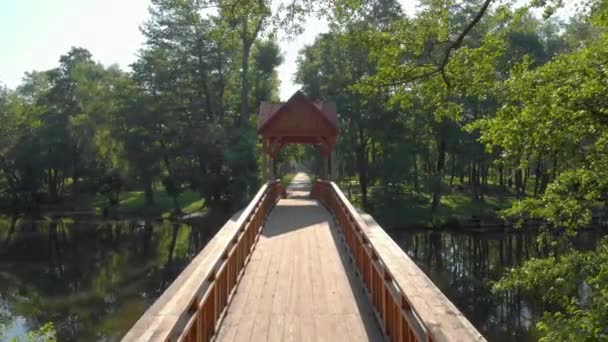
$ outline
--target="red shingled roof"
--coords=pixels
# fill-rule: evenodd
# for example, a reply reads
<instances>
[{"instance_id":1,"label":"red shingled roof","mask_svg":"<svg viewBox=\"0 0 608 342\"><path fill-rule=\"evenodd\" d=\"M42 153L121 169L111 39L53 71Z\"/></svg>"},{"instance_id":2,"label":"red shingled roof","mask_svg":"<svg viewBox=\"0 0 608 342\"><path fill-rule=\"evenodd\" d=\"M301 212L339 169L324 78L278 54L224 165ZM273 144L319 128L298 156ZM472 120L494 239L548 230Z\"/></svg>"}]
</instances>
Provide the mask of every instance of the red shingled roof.
<instances>
[{"instance_id":1,"label":"red shingled roof","mask_svg":"<svg viewBox=\"0 0 608 342\"><path fill-rule=\"evenodd\" d=\"M306 103L312 104L315 109L315 112L321 114L322 118L328 122L335 130L337 135L338 130L337 125L337 115L336 106L334 102L311 101L305 95L299 91L297 91L285 102L276 103L266 102L262 102L260 106L257 126L258 134L262 131L272 119L281 113L281 109L290 103L298 101L303 101Z\"/></svg>"}]
</instances>

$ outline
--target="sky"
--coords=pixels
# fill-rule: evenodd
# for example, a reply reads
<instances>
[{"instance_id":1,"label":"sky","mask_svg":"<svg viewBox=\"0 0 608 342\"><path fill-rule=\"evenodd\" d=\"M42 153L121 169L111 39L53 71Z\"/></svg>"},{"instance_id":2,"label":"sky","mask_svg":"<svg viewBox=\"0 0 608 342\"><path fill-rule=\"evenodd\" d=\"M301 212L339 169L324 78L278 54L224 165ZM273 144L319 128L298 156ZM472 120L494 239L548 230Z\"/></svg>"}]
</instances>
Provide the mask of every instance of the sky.
<instances>
[{"instance_id":1,"label":"sky","mask_svg":"<svg viewBox=\"0 0 608 342\"><path fill-rule=\"evenodd\" d=\"M3 49L0 53L0 83L13 89L20 84L25 72L36 70L45 70L57 67L60 55L67 53L72 46L84 47L89 50L95 60L105 65L118 64L125 70L135 61L137 51L143 44L144 38L139 29L140 25L149 17L148 10L150 0L0 0L0 40ZM285 60L278 70L281 83L280 98L285 100L299 88L292 80L297 67L296 63L298 51L306 45L312 44L317 35L328 30L326 22L312 16L308 20L304 33L289 40L281 39L280 44ZM413 9L415 0L401 0L406 9Z\"/></svg>"},{"instance_id":2,"label":"sky","mask_svg":"<svg viewBox=\"0 0 608 342\"><path fill-rule=\"evenodd\" d=\"M12 88L19 85L25 72L35 70L47 70L57 66L60 55L65 54L72 46L85 47L92 53L94 59L106 65L117 64L128 71L128 66L136 60L136 53L145 40L138 27L149 17L148 10L149 0L0 0L0 40L2 48L0 52L0 83ZM308 18L304 33L289 40L279 39L285 62L277 69L281 83L280 96L283 101L300 88L293 80L298 53L304 46L312 44L317 34L328 31L327 22L312 16ZM418 0L400 0L406 13L413 13Z\"/></svg>"},{"instance_id":3,"label":"sky","mask_svg":"<svg viewBox=\"0 0 608 342\"><path fill-rule=\"evenodd\" d=\"M0 0L0 39L2 50L0 54L0 83L12 88L19 85L25 71L46 70L57 66L60 55L67 53L73 45L90 49L94 59L108 65L116 63L125 68L136 59L135 53L144 41L139 29L140 24L148 17L147 9L149 0Z\"/></svg>"}]
</instances>

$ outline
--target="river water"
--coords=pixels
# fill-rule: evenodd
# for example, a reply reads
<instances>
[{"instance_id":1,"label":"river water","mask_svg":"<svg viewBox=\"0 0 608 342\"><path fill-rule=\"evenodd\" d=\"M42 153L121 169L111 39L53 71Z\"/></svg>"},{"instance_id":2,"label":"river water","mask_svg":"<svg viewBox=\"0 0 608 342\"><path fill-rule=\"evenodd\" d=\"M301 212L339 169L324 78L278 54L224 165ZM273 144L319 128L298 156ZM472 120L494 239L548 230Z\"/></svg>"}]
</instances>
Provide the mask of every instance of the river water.
<instances>
[{"instance_id":1,"label":"river water","mask_svg":"<svg viewBox=\"0 0 608 342\"><path fill-rule=\"evenodd\" d=\"M198 227L167 222L135 220L106 221L88 217L58 217L41 220L16 219L0 216L0 326L5 325L0 340L22 337L46 322L53 321L60 341L118 341L142 314L207 242L224 222L226 217L212 219ZM540 313L527 300L517 294L497 295L491 293L489 282L498 279L505 269L521 264L525 259L546 254L546 250L537 243L537 234L535 230L509 233L486 233L434 232L426 230L394 230L389 233L456 305L490 341L528 341L535 340L533 319ZM579 249L594 248L599 233L586 232L571 242Z\"/></svg>"},{"instance_id":2,"label":"river water","mask_svg":"<svg viewBox=\"0 0 608 342\"><path fill-rule=\"evenodd\" d=\"M519 265L530 258L546 256L550 253L562 254L571 246L579 250L588 250L595 247L602 233L598 230L588 230L581 232L574 238L552 236L557 243L551 244L547 243L547 237L539 234L539 230L529 228L505 233L444 231L418 230L394 230L388 232L407 254L414 259L427 275L489 341L537 341L538 337L535 328L535 320L542 315L542 310L534 305L534 299L525 297L515 291L504 294L494 294L491 290L491 283L497 281L508 270Z\"/></svg>"},{"instance_id":3,"label":"river water","mask_svg":"<svg viewBox=\"0 0 608 342\"><path fill-rule=\"evenodd\" d=\"M145 310L162 292L223 224L226 218L210 219L203 229L184 224L155 221L132 220L122 221L102 221L94 218L60 217L34 221L0 216L0 325L5 324L0 340L9 340L14 337L24 338L28 331L35 330L42 324L50 321L54 323L59 341L118 341Z\"/></svg>"}]
</instances>

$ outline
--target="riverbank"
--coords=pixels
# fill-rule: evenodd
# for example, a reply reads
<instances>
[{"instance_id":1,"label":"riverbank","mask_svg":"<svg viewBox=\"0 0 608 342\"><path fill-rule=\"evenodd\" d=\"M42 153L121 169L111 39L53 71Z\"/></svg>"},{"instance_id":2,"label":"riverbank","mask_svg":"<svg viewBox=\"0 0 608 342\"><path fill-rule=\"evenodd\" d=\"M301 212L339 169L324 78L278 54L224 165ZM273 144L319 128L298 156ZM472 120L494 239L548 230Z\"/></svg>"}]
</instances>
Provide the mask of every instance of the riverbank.
<instances>
[{"instance_id":1,"label":"riverbank","mask_svg":"<svg viewBox=\"0 0 608 342\"><path fill-rule=\"evenodd\" d=\"M543 258L549 255L561 255L568 252L572 247L580 251L594 250L603 236L602 232L595 230L584 230L574 237L570 236L556 241L549 246L539 229L524 229L508 232L485 233L481 234L463 231L419 229L401 229L388 232L395 242L404 250L441 290L483 334L490 341L508 341L527 342L538 341L539 335L533 324L543 315L544 310L537 299L525 293L515 292L507 294L492 292L492 285L512 269L518 267L531 258Z\"/></svg>"},{"instance_id":2,"label":"riverbank","mask_svg":"<svg viewBox=\"0 0 608 342\"><path fill-rule=\"evenodd\" d=\"M226 221L225 215L211 218L204 224L196 225L150 219L102 219L78 216L45 217L41 220L20 219L13 224L11 217L0 216L0 261L0 296L2 304L0 319L0 341L12 341L14 337L26 342L31 332L40 331L41 322L53 322L57 341L118 341L143 313L198 253ZM35 340L47 341L46 337Z\"/></svg>"},{"instance_id":3,"label":"riverbank","mask_svg":"<svg viewBox=\"0 0 608 342\"><path fill-rule=\"evenodd\" d=\"M458 228L475 229L503 228L505 221L499 217L499 212L512 206L517 200L515 195L507 191L502 191L494 187L489 187L482 198L476 198L466 185L456 184L452 187L444 184L446 191L441 197L440 206L431 214L431 196L423 192L416 192L409 189L398 192L392 192L379 186L369 186L368 191L369 212L382 223L383 227L390 229L417 228L444 228L448 226L452 229ZM340 186L343 191L356 206L362 208L362 202L358 184L355 180L341 181Z\"/></svg>"},{"instance_id":4,"label":"riverbank","mask_svg":"<svg viewBox=\"0 0 608 342\"><path fill-rule=\"evenodd\" d=\"M297 173L287 173L287 174L281 177L281 181L284 187L287 188L292 181L296 174Z\"/></svg>"},{"instance_id":5,"label":"riverbank","mask_svg":"<svg viewBox=\"0 0 608 342\"><path fill-rule=\"evenodd\" d=\"M439 228L447 226L453 227L494 226L501 226L505 223L499 216L500 211L511 207L516 199L511 197L495 196L487 196L483 199L476 199L469 196L458 194L450 194L442 196L439 208L431 214L430 200L423 200L409 197L387 201L381 203L373 202L370 211L388 227L397 228Z\"/></svg>"},{"instance_id":6,"label":"riverbank","mask_svg":"<svg viewBox=\"0 0 608 342\"><path fill-rule=\"evenodd\" d=\"M145 195L143 191L132 191L122 192L116 205L109 207L107 198L99 194L93 195L84 195L74 199L65 200L59 203L42 205L37 209L40 215L48 216L55 215L66 215L71 216L76 215L103 216L105 215L115 217L137 217L160 218L164 219L171 218L174 210L173 205L173 201L164 190L158 189L154 191L154 203L151 205L145 205ZM178 204L183 215L191 214L203 211L204 201L197 192L190 191L184 191L178 197Z\"/></svg>"},{"instance_id":7,"label":"riverbank","mask_svg":"<svg viewBox=\"0 0 608 342\"><path fill-rule=\"evenodd\" d=\"M132 191L122 193L118 204L109 208L110 215L133 215L151 217L155 217L170 218L174 210L172 198L168 196L165 190L154 190L154 203L151 205L145 205L145 195L143 191ZM178 203L182 214L191 214L203 210L204 201L198 193L191 191L184 191L178 197ZM85 207L94 208L96 214L103 214L103 210L108 205L106 197L96 195L84 199L83 203Z\"/></svg>"}]
</instances>

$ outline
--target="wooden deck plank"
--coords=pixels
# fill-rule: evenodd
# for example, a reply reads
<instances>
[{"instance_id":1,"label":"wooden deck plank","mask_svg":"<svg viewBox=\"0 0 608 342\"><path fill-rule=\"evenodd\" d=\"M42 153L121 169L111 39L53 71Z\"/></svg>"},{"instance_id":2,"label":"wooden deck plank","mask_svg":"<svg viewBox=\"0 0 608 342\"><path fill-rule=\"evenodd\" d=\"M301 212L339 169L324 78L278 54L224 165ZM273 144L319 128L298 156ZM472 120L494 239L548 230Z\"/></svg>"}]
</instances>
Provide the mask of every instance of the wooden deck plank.
<instances>
[{"instance_id":1,"label":"wooden deck plank","mask_svg":"<svg viewBox=\"0 0 608 342\"><path fill-rule=\"evenodd\" d=\"M299 324L299 317L288 313L285 317L283 339L283 341L288 342L301 342L300 334L300 330L298 326Z\"/></svg>"},{"instance_id":2,"label":"wooden deck plank","mask_svg":"<svg viewBox=\"0 0 608 342\"><path fill-rule=\"evenodd\" d=\"M231 328L236 331L233 341L259 341L259 339L252 339L256 326L255 322L261 315L256 315L248 309L249 306L258 308L258 310L264 310L266 303L262 303L263 294L269 274L268 271L274 255L267 250L262 248L257 254L252 255L252 263L246 267L246 273L250 270L250 276L247 280L250 285L246 292L246 296L242 299L235 296L235 305L230 305L226 316L226 320L231 320ZM230 317L233 312L236 319ZM258 335L265 332L256 331ZM268 323L264 324L267 330ZM261 246L264 241L259 241ZM223 326L220 330L224 330Z\"/></svg>"},{"instance_id":3,"label":"wooden deck plank","mask_svg":"<svg viewBox=\"0 0 608 342\"><path fill-rule=\"evenodd\" d=\"M362 341L360 342L370 340L364 328L364 323L360 316L353 314L349 314L344 317L343 323L345 326L351 341L355 342Z\"/></svg>"},{"instance_id":4,"label":"wooden deck plank","mask_svg":"<svg viewBox=\"0 0 608 342\"><path fill-rule=\"evenodd\" d=\"M252 261L247 267L216 340L223 341L360 341L368 340L382 341L383 337L367 298L354 274L354 266L348 260L344 246L327 210L316 201L306 198L311 185L305 175L298 173L288 191L291 197L280 201L271 213L252 257Z\"/></svg>"},{"instance_id":5,"label":"wooden deck plank","mask_svg":"<svg viewBox=\"0 0 608 342\"><path fill-rule=\"evenodd\" d=\"M269 331L271 315L269 314L258 314L253 318L254 322L255 320L253 330L250 337L250 341L267 341L269 335Z\"/></svg>"},{"instance_id":6,"label":"wooden deck plank","mask_svg":"<svg viewBox=\"0 0 608 342\"><path fill-rule=\"evenodd\" d=\"M277 285L271 304L271 312L277 314L287 314L287 306L291 289L291 279L293 268L291 257L293 257L292 252L290 249L290 240L279 236L275 242L279 242L279 246L284 246L284 253L281 254L281 262L278 271L273 274L273 280Z\"/></svg>"},{"instance_id":7,"label":"wooden deck plank","mask_svg":"<svg viewBox=\"0 0 608 342\"><path fill-rule=\"evenodd\" d=\"M313 309L318 314L327 314L330 310L327 291L325 287L326 277L323 276L324 269L323 265L327 262L323 258L323 253L321 253L321 249L323 238L321 229L315 229L311 235L311 244L312 248L315 252L312 257L313 263L310 265L312 277L311 276L313 303Z\"/></svg>"},{"instance_id":8,"label":"wooden deck plank","mask_svg":"<svg viewBox=\"0 0 608 342\"><path fill-rule=\"evenodd\" d=\"M268 342L279 342L283 341L283 338L285 326L285 315L281 314L270 314L270 320L269 329L267 339Z\"/></svg>"}]
</instances>

